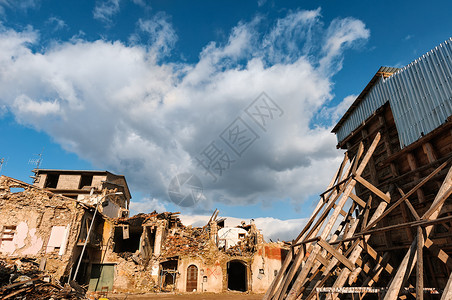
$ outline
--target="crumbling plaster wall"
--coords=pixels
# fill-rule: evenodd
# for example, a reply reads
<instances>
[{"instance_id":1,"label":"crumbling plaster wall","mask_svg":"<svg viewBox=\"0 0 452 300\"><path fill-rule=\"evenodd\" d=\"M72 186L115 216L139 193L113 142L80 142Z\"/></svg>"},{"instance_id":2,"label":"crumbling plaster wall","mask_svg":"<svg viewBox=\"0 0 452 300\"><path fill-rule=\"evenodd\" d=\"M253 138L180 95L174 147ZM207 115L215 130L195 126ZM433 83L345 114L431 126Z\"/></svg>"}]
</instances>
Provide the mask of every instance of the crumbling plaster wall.
<instances>
[{"instance_id":1,"label":"crumbling plaster wall","mask_svg":"<svg viewBox=\"0 0 452 300\"><path fill-rule=\"evenodd\" d=\"M285 258L286 250L276 243L270 243L266 244L262 244L258 245L257 251L253 257L251 268L252 278L251 276L252 286L252 291L258 293L265 293L268 288L271 284L277 273L280 269L283 261Z\"/></svg>"},{"instance_id":2,"label":"crumbling plaster wall","mask_svg":"<svg viewBox=\"0 0 452 300\"><path fill-rule=\"evenodd\" d=\"M10 192L9 187L20 187L7 179L9 177L1 176L0 181L0 223L1 232L8 227L15 226L13 239L9 241L2 241L0 249L0 257L26 257L38 260L45 259L45 270L57 278L63 276L65 272L77 240L81 219L84 213L84 209L70 199L37 189L26 185L23 191L14 193ZM55 228L53 233L51 228Z\"/></svg>"},{"instance_id":3,"label":"crumbling plaster wall","mask_svg":"<svg viewBox=\"0 0 452 300\"><path fill-rule=\"evenodd\" d=\"M91 264L114 264L114 277L113 290L117 292L148 292L154 290L158 281L158 259L160 252L161 243L167 233L168 224L167 220L159 220L155 218L149 219L142 224L143 228L150 227L156 231L153 252L151 256L145 256L143 247L147 242L147 235L146 230L143 230L140 240L139 250L134 253L118 253L114 252L114 241L115 227L120 226L114 219L106 218L104 221L102 236L103 236L102 248L98 249L90 249L89 254L92 259ZM127 221L123 221L123 225L127 225ZM127 238L121 241L127 243Z\"/></svg>"}]
</instances>

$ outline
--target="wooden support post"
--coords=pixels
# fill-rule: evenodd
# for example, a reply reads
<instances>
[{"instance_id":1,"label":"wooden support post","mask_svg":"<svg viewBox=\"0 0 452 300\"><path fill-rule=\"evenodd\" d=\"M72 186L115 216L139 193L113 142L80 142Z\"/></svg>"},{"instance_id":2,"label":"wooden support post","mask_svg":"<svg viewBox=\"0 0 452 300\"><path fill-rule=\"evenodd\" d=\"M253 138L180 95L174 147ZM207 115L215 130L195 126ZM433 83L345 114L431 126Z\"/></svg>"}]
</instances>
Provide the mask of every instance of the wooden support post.
<instances>
[{"instance_id":1,"label":"wooden support post","mask_svg":"<svg viewBox=\"0 0 452 300\"><path fill-rule=\"evenodd\" d=\"M408 163L411 170L412 171L418 170L417 169L417 165L416 160L413 154L412 153L408 153L407 156ZM416 192L419 200L419 203L425 202L425 197L423 192L422 189L418 189ZM414 176L414 179L415 181L421 179L419 178L419 174L417 171Z\"/></svg>"},{"instance_id":2,"label":"wooden support post","mask_svg":"<svg viewBox=\"0 0 452 300\"><path fill-rule=\"evenodd\" d=\"M424 287L423 268L423 251L424 241L422 227L418 225L417 230L417 256L416 277L416 300L423 300L423 296L424 292L423 291Z\"/></svg>"},{"instance_id":3,"label":"wooden support post","mask_svg":"<svg viewBox=\"0 0 452 300\"><path fill-rule=\"evenodd\" d=\"M427 156L429 162L431 163L436 161L437 160L437 156L431 143L427 142L428 143L424 143L422 146L424 152Z\"/></svg>"}]
</instances>

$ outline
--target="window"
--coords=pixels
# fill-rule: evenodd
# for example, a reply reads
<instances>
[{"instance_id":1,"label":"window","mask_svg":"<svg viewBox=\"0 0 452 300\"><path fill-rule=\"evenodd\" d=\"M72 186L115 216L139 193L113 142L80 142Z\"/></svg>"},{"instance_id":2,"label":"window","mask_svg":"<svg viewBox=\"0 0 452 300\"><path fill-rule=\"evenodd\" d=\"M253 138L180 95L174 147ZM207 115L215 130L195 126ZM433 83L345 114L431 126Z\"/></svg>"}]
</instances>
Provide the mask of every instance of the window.
<instances>
[{"instance_id":1,"label":"window","mask_svg":"<svg viewBox=\"0 0 452 300\"><path fill-rule=\"evenodd\" d=\"M16 226L4 226L0 238L0 248L8 248L12 246L14 250L13 241L14 235L16 231Z\"/></svg>"},{"instance_id":2,"label":"window","mask_svg":"<svg viewBox=\"0 0 452 300\"><path fill-rule=\"evenodd\" d=\"M238 237L239 235L239 239L244 239L245 238L245 234L243 233L239 233Z\"/></svg>"},{"instance_id":3,"label":"window","mask_svg":"<svg viewBox=\"0 0 452 300\"><path fill-rule=\"evenodd\" d=\"M4 226L1 238L2 242L4 240L13 240L14 235L16 231L16 226Z\"/></svg>"},{"instance_id":4,"label":"window","mask_svg":"<svg viewBox=\"0 0 452 300\"><path fill-rule=\"evenodd\" d=\"M93 179L93 175L82 175L81 178L80 182L79 189L82 189L86 187L91 187L92 185Z\"/></svg>"},{"instance_id":5,"label":"window","mask_svg":"<svg viewBox=\"0 0 452 300\"><path fill-rule=\"evenodd\" d=\"M47 174L45 185L44 187L47 188L56 188L59 178L59 174Z\"/></svg>"}]
</instances>

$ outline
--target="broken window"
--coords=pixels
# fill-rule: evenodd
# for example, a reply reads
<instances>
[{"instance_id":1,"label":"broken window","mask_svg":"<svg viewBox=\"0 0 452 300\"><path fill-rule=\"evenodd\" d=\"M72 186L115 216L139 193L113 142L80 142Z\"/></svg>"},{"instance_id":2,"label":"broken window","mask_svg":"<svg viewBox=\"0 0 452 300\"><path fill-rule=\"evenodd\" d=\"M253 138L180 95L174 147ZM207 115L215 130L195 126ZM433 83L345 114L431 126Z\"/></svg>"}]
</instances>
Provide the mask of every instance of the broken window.
<instances>
[{"instance_id":1,"label":"broken window","mask_svg":"<svg viewBox=\"0 0 452 300\"><path fill-rule=\"evenodd\" d=\"M4 241L12 241L15 233L16 231L16 226L4 226L3 231L1 236L1 240Z\"/></svg>"},{"instance_id":2,"label":"broken window","mask_svg":"<svg viewBox=\"0 0 452 300\"><path fill-rule=\"evenodd\" d=\"M45 183L44 187L47 188L57 188L57 184L59 179L59 174L47 174Z\"/></svg>"},{"instance_id":3,"label":"broken window","mask_svg":"<svg viewBox=\"0 0 452 300\"><path fill-rule=\"evenodd\" d=\"M16 232L16 226L4 226L0 238L0 251L4 251L9 252L11 251L5 249L13 249L14 252L14 248L13 239Z\"/></svg>"},{"instance_id":4,"label":"broken window","mask_svg":"<svg viewBox=\"0 0 452 300\"><path fill-rule=\"evenodd\" d=\"M171 260L161 263L160 266L161 286L162 290L169 291L173 291L175 287L175 285L176 277L178 273L177 269L178 265L178 260L171 259Z\"/></svg>"},{"instance_id":5,"label":"broken window","mask_svg":"<svg viewBox=\"0 0 452 300\"><path fill-rule=\"evenodd\" d=\"M88 187L88 188L92 186L93 179L93 175L82 175L81 178L79 186L79 189L84 189L82 188Z\"/></svg>"},{"instance_id":6,"label":"broken window","mask_svg":"<svg viewBox=\"0 0 452 300\"><path fill-rule=\"evenodd\" d=\"M114 233L114 252L118 253L127 252L135 252L139 249L141 237L143 230L143 226L129 226L129 231L128 229L129 234L128 238L124 235L125 230L122 228L125 226L116 226Z\"/></svg>"}]
</instances>

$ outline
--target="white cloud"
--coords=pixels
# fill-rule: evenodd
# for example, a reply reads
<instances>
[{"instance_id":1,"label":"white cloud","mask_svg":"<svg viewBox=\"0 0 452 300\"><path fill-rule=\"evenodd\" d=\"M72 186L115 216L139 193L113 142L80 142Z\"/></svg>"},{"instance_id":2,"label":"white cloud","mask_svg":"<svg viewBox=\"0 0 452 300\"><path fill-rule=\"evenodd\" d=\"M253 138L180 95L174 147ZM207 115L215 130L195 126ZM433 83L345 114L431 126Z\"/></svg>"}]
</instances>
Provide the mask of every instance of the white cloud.
<instances>
[{"instance_id":1,"label":"white cloud","mask_svg":"<svg viewBox=\"0 0 452 300\"><path fill-rule=\"evenodd\" d=\"M54 27L54 31L57 31L63 29L67 27L67 24L61 19L57 17L50 17L47 22L49 24L53 25Z\"/></svg>"},{"instance_id":2,"label":"white cloud","mask_svg":"<svg viewBox=\"0 0 452 300\"><path fill-rule=\"evenodd\" d=\"M30 8L34 8L39 5L40 1L41 0L0 0L0 13L4 14L4 10L5 8L14 9L19 9L26 10Z\"/></svg>"},{"instance_id":3,"label":"white cloud","mask_svg":"<svg viewBox=\"0 0 452 300\"><path fill-rule=\"evenodd\" d=\"M362 21L348 17L350 18L336 19L332 21L327 31L327 33L323 47L324 56L320 61L321 67L330 72L335 72L342 67L342 61L340 55L345 49L355 45L357 41L366 40L370 37L370 32ZM331 68L333 70L327 70Z\"/></svg>"},{"instance_id":4,"label":"white cloud","mask_svg":"<svg viewBox=\"0 0 452 300\"><path fill-rule=\"evenodd\" d=\"M139 201L132 201L130 204L130 214L131 216L135 215L139 213L150 213L154 211L154 210L160 213L167 211L164 204L159 201L158 199L145 197L138 202Z\"/></svg>"},{"instance_id":5,"label":"white cloud","mask_svg":"<svg viewBox=\"0 0 452 300\"><path fill-rule=\"evenodd\" d=\"M119 4L120 4L120 0L103 0L101 1L97 0L95 8L94 6L93 15L94 18L99 20L108 24L112 21L111 18L118 13L119 13L120 9Z\"/></svg>"},{"instance_id":6,"label":"white cloud","mask_svg":"<svg viewBox=\"0 0 452 300\"><path fill-rule=\"evenodd\" d=\"M358 95L350 95L346 97L336 106L330 107L323 107L318 116L324 119L328 119L332 121L332 123L337 123L356 99Z\"/></svg>"},{"instance_id":7,"label":"white cloud","mask_svg":"<svg viewBox=\"0 0 452 300\"><path fill-rule=\"evenodd\" d=\"M137 189L162 203L169 201L166 189L171 179L178 173L192 172L202 179L206 196L195 210L208 212L215 202L236 204L261 202L265 205L277 199L290 198L296 208L310 196L323 190L342 158L342 154L335 149L336 139L330 132L333 120L324 120L323 125L310 126L312 119L331 99L332 77L340 68L343 51L369 36L363 22L352 19L336 19L325 30L320 20L319 10L293 12L277 22L268 32L257 32L258 17L249 23L241 23L232 29L227 44L221 45L212 42L206 45L195 64L161 62L159 58L174 45L175 35L169 22L164 16L149 23L142 19L142 27L157 47L135 43L128 46L119 41L85 41L82 35L69 42L54 43L40 53L33 52L30 45L37 44L39 33L31 29L21 32L3 28L0 33L0 106L6 106L20 122L46 132L66 149L92 162L94 166L126 175L132 190ZM260 137L241 157L234 157L234 162L215 184L194 162L194 158L211 142L219 139L219 134L240 114L254 129ZM272 121L265 133L244 115L243 110L264 90L284 111L283 116ZM287 40L299 37L299 47ZM323 40L327 41L322 51L316 51L323 46ZM269 41L284 40L274 45ZM282 59L285 52L290 59ZM323 38L311 38L320 34Z\"/></svg>"},{"instance_id":8,"label":"white cloud","mask_svg":"<svg viewBox=\"0 0 452 300\"><path fill-rule=\"evenodd\" d=\"M168 55L173 48L176 43L178 38L172 25L169 21L169 17L163 13L158 13L152 18L148 20L139 19L137 25L141 32L140 33L144 32L146 34L145 43L147 39L150 47L150 51L156 54L156 56L164 56ZM129 40L134 44L139 44L141 41L140 34L135 33L131 36Z\"/></svg>"}]
</instances>

